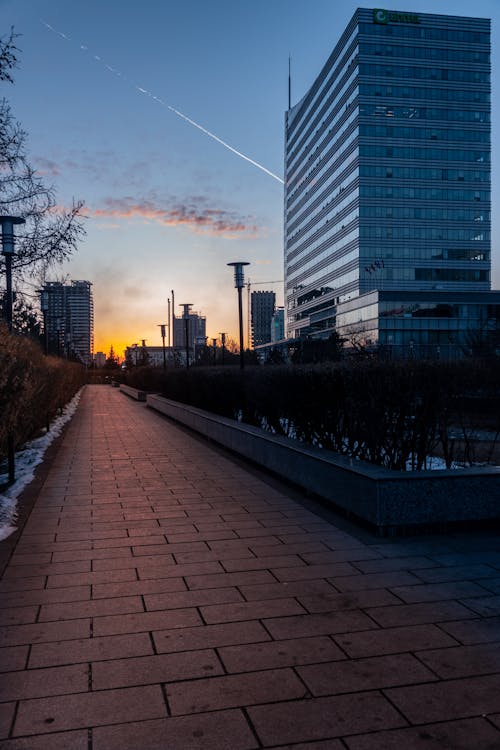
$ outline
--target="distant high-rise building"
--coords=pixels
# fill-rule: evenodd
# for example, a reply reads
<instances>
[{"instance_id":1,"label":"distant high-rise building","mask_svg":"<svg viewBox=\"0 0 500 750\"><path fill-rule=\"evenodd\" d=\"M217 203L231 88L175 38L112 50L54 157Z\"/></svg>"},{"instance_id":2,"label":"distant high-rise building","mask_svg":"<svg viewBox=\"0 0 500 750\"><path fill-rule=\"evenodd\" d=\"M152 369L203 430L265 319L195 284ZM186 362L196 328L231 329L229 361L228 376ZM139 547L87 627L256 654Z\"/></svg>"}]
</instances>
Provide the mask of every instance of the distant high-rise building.
<instances>
[{"instance_id":1,"label":"distant high-rise building","mask_svg":"<svg viewBox=\"0 0 500 750\"><path fill-rule=\"evenodd\" d=\"M99 369L104 367L107 358L104 352L96 352L94 356L94 361L95 367Z\"/></svg>"},{"instance_id":2,"label":"distant high-rise building","mask_svg":"<svg viewBox=\"0 0 500 750\"><path fill-rule=\"evenodd\" d=\"M272 317L271 322L271 336L270 340L272 344L283 340L285 336L284 313L284 307L277 307Z\"/></svg>"},{"instance_id":3,"label":"distant high-rise building","mask_svg":"<svg viewBox=\"0 0 500 750\"><path fill-rule=\"evenodd\" d=\"M190 312L188 323L188 337L189 349L192 357L194 358L194 352L196 347L205 345L206 336L206 318L195 312ZM179 316L174 318L173 335L173 345L175 349L184 351L186 346L186 323L183 316Z\"/></svg>"},{"instance_id":4,"label":"distant high-rise building","mask_svg":"<svg viewBox=\"0 0 500 750\"><path fill-rule=\"evenodd\" d=\"M251 293L251 320L252 342L253 348L271 342L271 322L275 309L275 301L276 297L274 291L255 291Z\"/></svg>"},{"instance_id":5,"label":"distant high-rise building","mask_svg":"<svg viewBox=\"0 0 500 750\"><path fill-rule=\"evenodd\" d=\"M289 337L313 336L326 337L335 329L343 335L359 335L365 344L416 348L437 347L459 348L468 332L499 323L498 293L490 292L491 245L490 231L490 21L486 19L358 8L314 83L299 102L287 111L285 121L285 282L286 330Z\"/></svg>"},{"instance_id":6,"label":"distant high-rise building","mask_svg":"<svg viewBox=\"0 0 500 750\"><path fill-rule=\"evenodd\" d=\"M65 284L58 282L46 282L41 291L41 306L44 318L44 325L49 353L76 359L87 365L92 364L94 337L94 314L92 290L91 282L78 280Z\"/></svg>"}]
</instances>

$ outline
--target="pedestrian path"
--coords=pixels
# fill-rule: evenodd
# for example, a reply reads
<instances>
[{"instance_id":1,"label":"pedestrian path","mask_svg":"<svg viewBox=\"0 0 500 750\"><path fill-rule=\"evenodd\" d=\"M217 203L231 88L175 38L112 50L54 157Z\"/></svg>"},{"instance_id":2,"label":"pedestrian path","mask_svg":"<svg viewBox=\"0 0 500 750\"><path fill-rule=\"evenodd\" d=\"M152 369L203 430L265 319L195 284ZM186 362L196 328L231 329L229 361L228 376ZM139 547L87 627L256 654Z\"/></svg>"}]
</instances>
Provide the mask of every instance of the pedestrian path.
<instances>
[{"instance_id":1,"label":"pedestrian path","mask_svg":"<svg viewBox=\"0 0 500 750\"><path fill-rule=\"evenodd\" d=\"M248 750L255 748L310 750L438 750L491 750L500 748L500 543L496 530L384 540L319 512L311 502L113 389L87 385L0 583L0 750Z\"/></svg>"}]
</instances>

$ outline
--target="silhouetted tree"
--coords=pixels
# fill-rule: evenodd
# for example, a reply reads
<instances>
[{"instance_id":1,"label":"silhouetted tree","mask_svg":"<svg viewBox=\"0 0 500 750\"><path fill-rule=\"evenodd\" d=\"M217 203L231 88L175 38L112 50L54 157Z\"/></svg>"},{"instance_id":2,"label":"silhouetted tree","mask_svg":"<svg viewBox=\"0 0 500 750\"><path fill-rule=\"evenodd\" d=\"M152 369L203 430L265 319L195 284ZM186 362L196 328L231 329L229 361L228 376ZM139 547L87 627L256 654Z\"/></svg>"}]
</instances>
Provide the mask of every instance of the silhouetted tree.
<instances>
[{"instance_id":1,"label":"silhouetted tree","mask_svg":"<svg viewBox=\"0 0 500 750\"><path fill-rule=\"evenodd\" d=\"M104 368L110 370L118 369L120 367L118 358L115 353L113 345L111 344L110 349L105 362Z\"/></svg>"},{"instance_id":2,"label":"silhouetted tree","mask_svg":"<svg viewBox=\"0 0 500 750\"><path fill-rule=\"evenodd\" d=\"M16 215L25 218L26 222L16 240L16 251L14 262L18 277L25 270L31 274L38 270L42 270L67 258L76 248L77 242L84 233L81 214L83 205L81 201L73 202L71 209L61 209L56 206L54 189L45 183L28 161L26 144L28 136L13 116L6 98L0 100L0 213L4 215ZM18 65L18 49L15 44L16 35L11 31L9 35L0 39L0 81L13 83L13 71ZM0 255L0 265L4 260Z\"/></svg>"}]
</instances>

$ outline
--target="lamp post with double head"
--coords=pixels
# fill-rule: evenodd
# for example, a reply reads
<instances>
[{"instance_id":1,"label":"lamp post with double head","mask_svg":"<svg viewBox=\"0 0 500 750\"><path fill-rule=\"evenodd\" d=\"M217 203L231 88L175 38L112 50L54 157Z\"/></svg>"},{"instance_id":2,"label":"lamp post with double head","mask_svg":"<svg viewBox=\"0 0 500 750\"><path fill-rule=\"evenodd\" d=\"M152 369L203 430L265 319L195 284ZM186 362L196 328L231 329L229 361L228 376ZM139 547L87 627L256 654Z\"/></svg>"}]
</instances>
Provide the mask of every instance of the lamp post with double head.
<instances>
[{"instance_id":1,"label":"lamp post with double head","mask_svg":"<svg viewBox=\"0 0 500 750\"><path fill-rule=\"evenodd\" d=\"M244 284L244 274L243 267L250 264L247 262L240 261L238 262L231 262L226 265L234 267L234 283L235 287L238 291L238 303L239 325L240 356L240 369L244 369L244 352L243 329L242 295L242 291Z\"/></svg>"}]
</instances>

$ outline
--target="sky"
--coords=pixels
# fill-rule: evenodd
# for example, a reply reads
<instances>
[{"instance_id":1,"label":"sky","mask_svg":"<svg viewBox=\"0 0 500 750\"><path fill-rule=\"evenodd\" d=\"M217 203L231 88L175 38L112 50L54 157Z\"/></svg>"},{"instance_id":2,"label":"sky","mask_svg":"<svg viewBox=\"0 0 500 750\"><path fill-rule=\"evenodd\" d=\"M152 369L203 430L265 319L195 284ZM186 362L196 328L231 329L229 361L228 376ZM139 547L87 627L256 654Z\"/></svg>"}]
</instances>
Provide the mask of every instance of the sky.
<instances>
[{"instance_id":1,"label":"sky","mask_svg":"<svg viewBox=\"0 0 500 750\"><path fill-rule=\"evenodd\" d=\"M350 0L167 0L0 0L0 33L6 34L13 25L21 54L14 85L2 84L2 95L9 100L14 114L27 132L31 162L56 190L58 205L70 206L73 200L84 200L86 236L70 260L52 270L46 280L87 279L93 283L95 314L95 350L107 352L112 344L119 355L127 345L146 339L148 345L161 345L159 324L167 322L167 301L174 289L176 314L181 315L180 303L189 302L206 320L210 339L223 331L237 338L237 296L228 262L242 260L251 263L244 271L253 291L274 289L279 306L283 304L283 193L284 113L288 105L288 61L291 56L292 105L300 100L317 76L356 8L373 6ZM498 194L499 157L495 149L500 93L497 79L500 0L432 0L414 0L406 6L385 0L383 8L492 18L493 208ZM493 211L493 288L500 288L500 256L496 215Z\"/></svg>"}]
</instances>

